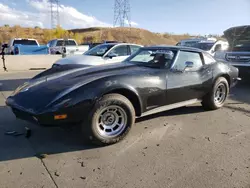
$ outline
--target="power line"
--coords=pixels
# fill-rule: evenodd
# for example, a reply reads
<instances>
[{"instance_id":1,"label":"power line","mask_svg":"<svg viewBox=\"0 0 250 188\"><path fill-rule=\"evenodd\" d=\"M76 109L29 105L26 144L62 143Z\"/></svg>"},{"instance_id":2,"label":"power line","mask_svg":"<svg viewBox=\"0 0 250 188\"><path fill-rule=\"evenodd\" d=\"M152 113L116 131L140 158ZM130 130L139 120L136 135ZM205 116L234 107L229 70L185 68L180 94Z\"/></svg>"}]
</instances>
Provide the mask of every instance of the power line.
<instances>
[{"instance_id":1,"label":"power line","mask_svg":"<svg viewBox=\"0 0 250 188\"><path fill-rule=\"evenodd\" d=\"M51 17L51 29L55 28L60 25L59 20L59 0L49 0L49 5Z\"/></svg>"},{"instance_id":2,"label":"power line","mask_svg":"<svg viewBox=\"0 0 250 188\"><path fill-rule=\"evenodd\" d=\"M114 18L113 25L114 27L118 25L118 26L123 27L124 27L125 24L127 24L131 27L130 9L130 5L129 0L115 0L114 11Z\"/></svg>"}]
</instances>

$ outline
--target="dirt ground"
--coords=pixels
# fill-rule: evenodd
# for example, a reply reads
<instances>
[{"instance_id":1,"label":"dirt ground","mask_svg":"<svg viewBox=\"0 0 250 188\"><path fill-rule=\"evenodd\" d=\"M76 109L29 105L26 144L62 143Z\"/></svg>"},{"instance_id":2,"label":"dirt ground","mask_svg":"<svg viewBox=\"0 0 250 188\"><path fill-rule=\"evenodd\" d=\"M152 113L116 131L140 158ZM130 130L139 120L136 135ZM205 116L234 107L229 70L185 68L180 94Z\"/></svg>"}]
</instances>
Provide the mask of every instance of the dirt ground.
<instances>
[{"instance_id":1,"label":"dirt ground","mask_svg":"<svg viewBox=\"0 0 250 188\"><path fill-rule=\"evenodd\" d=\"M173 110L144 118L138 119L134 127L126 139L115 145L97 148L84 142L78 128L67 129L57 128L44 128L16 119L9 108L5 106L5 98L20 84L38 72L0 73L0 92L0 188L7 188L96 188L106 187L111 188L141 188L145 187L154 188L204 188L250 188L250 89L249 84L239 84L232 90L226 105L222 109L207 112L202 109L200 104ZM23 135L15 136L5 135L6 131L16 131L21 133L25 132L25 127L31 128L31 135L28 139Z\"/></svg>"}]
</instances>

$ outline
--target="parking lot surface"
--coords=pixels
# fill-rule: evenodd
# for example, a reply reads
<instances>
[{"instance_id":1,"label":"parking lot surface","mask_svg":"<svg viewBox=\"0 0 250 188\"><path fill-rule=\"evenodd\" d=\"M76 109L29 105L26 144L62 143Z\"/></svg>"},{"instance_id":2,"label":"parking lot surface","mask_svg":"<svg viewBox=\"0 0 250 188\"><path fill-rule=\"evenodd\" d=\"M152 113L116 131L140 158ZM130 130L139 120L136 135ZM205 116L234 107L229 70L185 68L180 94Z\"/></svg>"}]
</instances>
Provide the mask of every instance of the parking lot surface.
<instances>
[{"instance_id":1,"label":"parking lot surface","mask_svg":"<svg viewBox=\"0 0 250 188\"><path fill-rule=\"evenodd\" d=\"M173 110L139 119L130 133L123 141L114 145L100 148L84 142L78 127L70 128L61 128L53 127L49 128L41 127L16 119L9 108L5 106L5 99L16 87L39 72L28 72L0 73L0 80L0 120L0 188L93 188L97 187L118 188L141 188L145 187L170 188L201 188L205 187L218 188L250 188L250 89L249 84L239 84L233 89L225 106L217 111L204 111L200 104ZM16 131L20 133L25 133L25 127L31 128L31 135L28 139L23 135L16 136L6 135L6 131Z\"/></svg>"}]
</instances>

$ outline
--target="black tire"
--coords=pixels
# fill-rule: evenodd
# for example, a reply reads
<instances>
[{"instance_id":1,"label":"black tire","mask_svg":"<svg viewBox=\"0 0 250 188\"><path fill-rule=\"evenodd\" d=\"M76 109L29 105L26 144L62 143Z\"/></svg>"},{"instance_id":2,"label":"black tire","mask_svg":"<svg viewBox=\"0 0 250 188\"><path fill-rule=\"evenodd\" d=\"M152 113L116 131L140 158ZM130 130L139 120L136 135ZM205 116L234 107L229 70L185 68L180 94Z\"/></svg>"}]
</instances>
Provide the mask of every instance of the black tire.
<instances>
[{"instance_id":1,"label":"black tire","mask_svg":"<svg viewBox=\"0 0 250 188\"><path fill-rule=\"evenodd\" d=\"M85 138L89 140L93 143L99 145L108 145L113 144L121 140L128 134L132 127L135 121L135 111L133 106L129 100L127 98L122 95L118 94L106 94L108 95L104 95L101 99L97 101L90 113L89 116L86 121L82 123L82 130ZM116 106L117 108L122 110L123 114L126 114L126 123L124 123L124 127L118 135L111 136L103 135L100 132L100 127L99 123L101 119L100 114L103 110L108 108L112 106ZM102 120L101 120L102 123L104 121ZM106 129L104 129L105 133Z\"/></svg>"},{"instance_id":2,"label":"black tire","mask_svg":"<svg viewBox=\"0 0 250 188\"><path fill-rule=\"evenodd\" d=\"M221 108L224 104L228 96L229 92L229 85L227 79L223 77L219 77L215 82L213 86L211 91L204 97L202 101L202 105L205 110L215 110ZM215 95L217 90L219 86L224 86L225 88L225 96L223 100L220 103L215 101Z\"/></svg>"}]
</instances>

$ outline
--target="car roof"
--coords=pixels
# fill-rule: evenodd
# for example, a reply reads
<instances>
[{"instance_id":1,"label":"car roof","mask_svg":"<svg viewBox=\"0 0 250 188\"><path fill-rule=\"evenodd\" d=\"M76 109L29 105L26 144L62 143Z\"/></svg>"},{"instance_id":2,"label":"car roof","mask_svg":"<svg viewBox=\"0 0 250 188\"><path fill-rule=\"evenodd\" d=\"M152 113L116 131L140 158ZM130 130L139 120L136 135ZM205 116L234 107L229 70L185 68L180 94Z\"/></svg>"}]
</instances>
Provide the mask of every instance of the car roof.
<instances>
[{"instance_id":1,"label":"car roof","mask_svg":"<svg viewBox=\"0 0 250 188\"><path fill-rule=\"evenodd\" d=\"M11 40L35 40L36 42L36 39L30 38L14 38Z\"/></svg>"},{"instance_id":2,"label":"car roof","mask_svg":"<svg viewBox=\"0 0 250 188\"><path fill-rule=\"evenodd\" d=\"M56 38L52 40L76 40L72 38L64 38L66 39L62 38Z\"/></svg>"},{"instance_id":3,"label":"car roof","mask_svg":"<svg viewBox=\"0 0 250 188\"><path fill-rule=\"evenodd\" d=\"M103 43L101 44L106 44L119 45L133 45L142 46L142 45L131 43L123 43L119 42L115 42L113 43Z\"/></svg>"},{"instance_id":4,"label":"car roof","mask_svg":"<svg viewBox=\"0 0 250 188\"><path fill-rule=\"evenodd\" d=\"M143 47L142 45L130 43L121 43L118 42L114 43L101 43L98 45L114 45L112 46L119 45L134 45L138 46Z\"/></svg>"},{"instance_id":5,"label":"car roof","mask_svg":"<svg viewBox=\"0 0 250 188\"><path fill-rule=\"evenodd\" d=\"M179 50L187 50L197 52L203 52L205 51L197 48L188 47L184 46L180 46L166 45L157 45L155 46L151 46L143 47L143 49L150 49L148 50L154 49L152 50L159 49L164 49Z\"/></svg>"},{"instance_id":6,"label":"car roof","mask_svg":"<svg viewBox=\"0 0 250 188\"><path fill-rule=\"evenodd\" d=\"M218 41L201 41L197 43L209 43L213 44L217 42Z\"/></svg>"}]
</instances>

